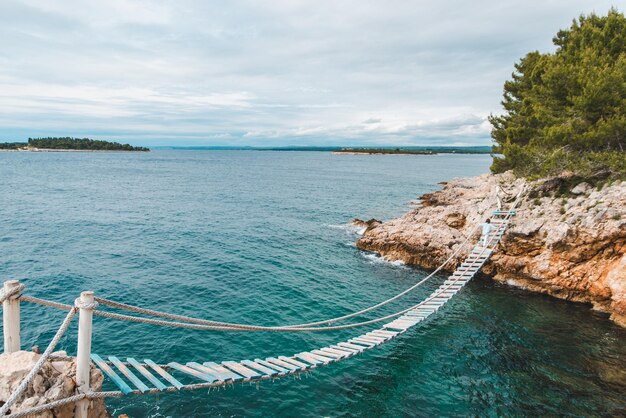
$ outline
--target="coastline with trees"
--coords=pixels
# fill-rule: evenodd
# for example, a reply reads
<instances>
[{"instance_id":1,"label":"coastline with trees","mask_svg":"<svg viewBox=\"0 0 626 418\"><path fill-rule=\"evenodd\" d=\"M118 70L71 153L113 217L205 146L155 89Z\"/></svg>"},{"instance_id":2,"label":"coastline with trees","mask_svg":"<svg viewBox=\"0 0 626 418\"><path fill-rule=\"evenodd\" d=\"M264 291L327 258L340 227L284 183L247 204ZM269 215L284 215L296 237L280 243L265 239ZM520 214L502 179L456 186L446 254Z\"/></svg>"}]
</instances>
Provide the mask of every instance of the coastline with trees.
<instances>
[{"instance_id":1,"label":"coastline with trees","mask_svg":"<svg viewBox=\"0 0 626 418\"><path fill-rule=\"evenodd\" d=\"M48 137L44 138L29 138L27 143L15 142L10 142L0 143L0 151L19 151L42 152L109 152L113 151L120 152L149 152L149 148L102 140L97 140L86 138L58 137Z\"/></svg>"}]
</instances>

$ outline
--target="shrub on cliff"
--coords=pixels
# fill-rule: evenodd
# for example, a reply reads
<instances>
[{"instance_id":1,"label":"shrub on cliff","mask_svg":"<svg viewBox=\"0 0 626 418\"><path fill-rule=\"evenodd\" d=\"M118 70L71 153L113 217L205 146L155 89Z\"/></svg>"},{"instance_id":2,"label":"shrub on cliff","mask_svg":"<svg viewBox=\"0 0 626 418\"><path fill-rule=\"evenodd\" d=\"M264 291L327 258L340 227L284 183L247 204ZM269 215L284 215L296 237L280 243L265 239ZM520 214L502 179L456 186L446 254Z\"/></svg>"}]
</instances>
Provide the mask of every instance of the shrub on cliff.
<instances>
[{"instance_id":1,"label":"shrub on cliff","mask_svg":"<svg viewBox=\"0 0 626 418\"><path fill-rule=\"evenodd\" d=\"M587 15L574 21L569 29L559 31L552 41L557 46L555 53L530 52L517 64L511 80L505 81L503 105L506 113L499 116L491 115L492 137L495 141L494 152L502 154L504 158L494 157L492 172L501 172L511 169L520 176L537 177L570 171L583 176L592 176L600 172L608 172L619 177L626 177L626 17L612 8L607 16Z\"/></svg>"}]
</instances>

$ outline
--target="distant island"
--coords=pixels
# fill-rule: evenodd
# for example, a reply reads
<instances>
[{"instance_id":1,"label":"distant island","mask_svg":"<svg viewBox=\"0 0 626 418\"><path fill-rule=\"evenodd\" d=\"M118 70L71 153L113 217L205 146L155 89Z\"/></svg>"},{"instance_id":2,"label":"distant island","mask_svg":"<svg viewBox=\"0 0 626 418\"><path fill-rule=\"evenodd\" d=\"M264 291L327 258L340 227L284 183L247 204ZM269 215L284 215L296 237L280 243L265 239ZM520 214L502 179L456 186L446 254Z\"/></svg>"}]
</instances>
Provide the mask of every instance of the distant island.
<instances>
[{"instance_id":1,"label":"distant island","mask_svg":"<svg viewBox=\"0 0 626 418\"><path fill-rule=\"evenodd\" d=\"M269 147L251 146L155 146L154 149L181 150L200 150L223 151L259 151L312 152L333 152L350 149L379 149L390 150L397 149L397 147L386 147L381 145L373 147L364 147L354 146L350 147L344 146L297 146L292 145L288 146ZM491 146L407 146L400 149L406 154L418 151L427 155L432 154L457 153L460 154L491 154L493 150Z\"/></svg>"},{"instance_id":2,"label":"distant island","mask_svg":"<svg viewBox=\"0 0 626 418\"><path fill-rule=\"evenodd\" d=\"M330 150L335 154L379 155L430 155L455 153L464 154L488 154L492 153L492 147L488 146L411 146L402 148L380 147L376 148L358 147L350 147Z\"/></svg>"},{"instance_id":3,"label":"distant island","mask_svg":"<svg viewBox=\"0 0 626 418\"><path fill-rule=\"evenodd\" d=\"M95 140L87 138L55 137L48 137L46 138L29 138L27 143L15 142L10 142L0 143L0 150L29 151L35 152L58 151L117 151L135 151L146 152L151 150L145 147L137 147L126 144L101 140Z\"/></svg>"},{"instance_id":4,"label":"distant island","mask_svg":"<svg viewBox=\"0 0 626 418\"><path fill-rule=\"evenodd\" d=\"M431 150L418 150L412 149L390 148L343 148L338 150L333 151L334 154L354 154L377 155L435 155L436 153Z\"/></svg>"}]
</instances>

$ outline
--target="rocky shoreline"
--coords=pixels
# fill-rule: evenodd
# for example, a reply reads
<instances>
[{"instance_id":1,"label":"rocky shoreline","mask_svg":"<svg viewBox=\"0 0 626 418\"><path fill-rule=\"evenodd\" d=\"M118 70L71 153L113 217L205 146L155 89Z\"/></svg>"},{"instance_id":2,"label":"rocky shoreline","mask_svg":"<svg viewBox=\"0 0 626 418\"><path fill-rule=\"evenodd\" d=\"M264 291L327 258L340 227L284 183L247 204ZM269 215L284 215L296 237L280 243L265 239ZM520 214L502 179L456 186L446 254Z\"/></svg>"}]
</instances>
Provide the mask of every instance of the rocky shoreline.
<instances>
[{"instance_id":1,"label":"rocky shoreline","mask_svg":"<svg viewBox=\"0 0 626 418\"><path fill-rule=\"evenodd\" d=\"M25 410L69 397L77 394L75 360L62 351L53 354L35 377L20 399L11 406L10 413L17 413ZM12 353L5 353L0 355L0 406L3 405L38 361L40 354L29 351L19 351ZM75 404L71 403L54 409L45 411L32 415L32 417L53 418L73 418ZM103 397L90 401L88 413L89 418L110 418L110 414L106 410ZM93 391L100 391L104 379L101 371L92 366L90 378L90 386Z\"/></svg>"},{"instance_id":2,"label":"rocky shoreline","mask_svg":"<svg viewBox=\"0 0 626 418\"><path fill-rule=\"evenodd\" d=\"M501 282L572 301L591 303L594 309L609 313L611 319L626 328L626 181L609 182L603 180L598 188L568 175L532 182L514 178L510 173L495 175L488 174L471 178L456 179L443 184L442 190L421 196L417 208L396 219L382 222L373 219L368 221L355 220L355 224L365 227L364 235L357 241L357 247L363 250L376 252L389 261L401 260L407 264L432 269L447 259L496 205L496 187L500 187L506 205L526 183L528 190L499 246L483 269L483 273ZM464 248L447 268L451 272L468 253Z\"/></svg>"}]
</instances>

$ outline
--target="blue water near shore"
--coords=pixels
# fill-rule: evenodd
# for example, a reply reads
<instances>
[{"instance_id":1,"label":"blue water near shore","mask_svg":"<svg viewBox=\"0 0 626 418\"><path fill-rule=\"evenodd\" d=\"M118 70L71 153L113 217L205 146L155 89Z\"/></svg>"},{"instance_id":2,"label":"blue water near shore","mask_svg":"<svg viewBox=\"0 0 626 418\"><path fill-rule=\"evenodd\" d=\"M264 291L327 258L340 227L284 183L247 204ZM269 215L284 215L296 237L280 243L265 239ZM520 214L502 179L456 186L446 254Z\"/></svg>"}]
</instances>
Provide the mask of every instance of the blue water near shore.
<instances>
[{"instance_id":1,"label":"blue water near shore","mask_svg":"<svg viewBox=\"0 0 626 418\"><path fill-rule=\"evenodd\" d=\"M487 171L491 159L485 155L388 156L334 155L322 152L207 151L162 151L147 153L0 153L0 279L18 278L27 285L27 293L71 304L82 290L93 289L97 295L157 309L219 320L267 324L295 323L344 314L382 300L415 283L428 272L384 262L355 248L356 235L348 224L353 217L388 219L404 213L419 194L438 189L437 183L458 176L473 176ZM313 372L305 377L218 390L124 398L108 401L110 412L134 417L195 416L426 416L623 416L626 409L626 332L587 307L513 289L483 278L473 281L441 314L403 337L363 355ZM304 334L226 333L165 328L96 318L93 348L96 353L164 362L211 361L285 355L325 345L355 335L358 331ZM45 348L65 313L23 303L22 339L25 349L35 344ZM382 311L389 312L421 299L445 277L438 277L433 284ZM76 322L59 346L75 354Z\"/></svg>"}]
</instances>

